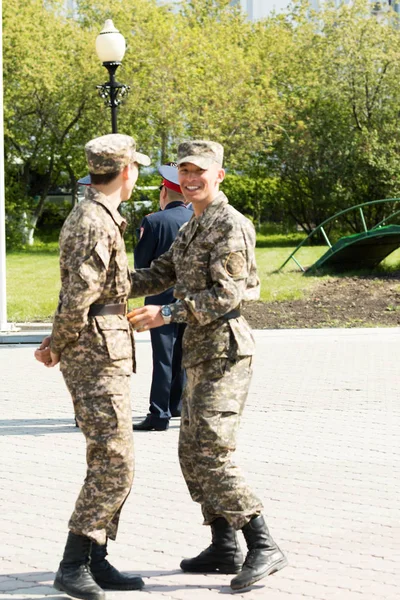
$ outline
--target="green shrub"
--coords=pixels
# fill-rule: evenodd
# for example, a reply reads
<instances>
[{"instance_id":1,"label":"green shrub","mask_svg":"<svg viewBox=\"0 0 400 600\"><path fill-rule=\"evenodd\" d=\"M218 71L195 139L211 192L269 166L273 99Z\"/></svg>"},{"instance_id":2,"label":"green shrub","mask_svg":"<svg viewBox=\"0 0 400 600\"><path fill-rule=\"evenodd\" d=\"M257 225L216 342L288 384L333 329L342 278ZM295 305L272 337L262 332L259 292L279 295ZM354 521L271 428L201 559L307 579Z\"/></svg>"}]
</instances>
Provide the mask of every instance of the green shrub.
<instances>
[{"instance_id":1,"label":"green shrub","mask_svg":"<svg viewBox=\"0 0 400 600\"><path fill-rule=\"evenodd\" d=\"M70 200L66 200L59 202L52 202L50 199L45 206L42 214L38 221L35 234L38 239L44 243L57 241L63 224L65 220L72 208L72 204Z\"/></svg>"},{"instance_id":2,"label":"green shrub","mask_svg":"<svg viewBox=\"0 0 400 600\"><path fill-rule=\"evenodd\" d=\"M6 219L6 240L7 250L11 250L19 248L24 244L25 238L26 215L30 207L30 200L24 193L22 186L16 179L6 179L5 199Z\"/></svg>"},{"instance_id":3,"label":"green shrub","mask_svg":"<svg viewBox=\"0 0 400 600\"><path fill-rule=\"evenodd\" d=\"M262 222L267 221L273 221L282 222L283 214L279 207L277 192L277 180L274 178L252 176L243 174L227 174L221 188L227 196L232 205L243 214L252 220L258 230Z\"/></svg>"}]
</instances>

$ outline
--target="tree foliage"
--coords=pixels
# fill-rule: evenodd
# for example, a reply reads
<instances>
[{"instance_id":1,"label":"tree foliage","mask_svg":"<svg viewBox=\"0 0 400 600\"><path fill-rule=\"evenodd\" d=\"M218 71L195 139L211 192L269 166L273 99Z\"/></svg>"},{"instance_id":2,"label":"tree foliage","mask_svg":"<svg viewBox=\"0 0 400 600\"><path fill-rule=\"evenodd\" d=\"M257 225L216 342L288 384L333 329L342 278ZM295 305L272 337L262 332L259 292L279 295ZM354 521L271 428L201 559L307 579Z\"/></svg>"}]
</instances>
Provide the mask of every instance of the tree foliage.
<instances>
[{"instance_id":1,"label":"tree foliage","mask_svg":"<svg viewBox=\"0 0 400 600\"><path fill-rule=\"evenodd\" d=\"M343 5L339 8L329 7L322 12L311 16L300 12L297 16L290 38L291 64L285 64L286 74L277 85L286 87L282 94L286 106L285 115L280 124L285 132L275 147L277 159L275 165L280 181L279 191L289 214L308 231L316 224L338 211L355 204L387 197L394 197L400 192L398 107L400 94L399 81L400 64L398 19L395 13L389 13L384 23L371 16L369 3L357 2L352 5ZM379 209L375 209L368 216L373 223L380 219ZM350 227L356 228L358 224L349 222Z\"/></svg>"},{"instance_id":2,"label":"tree foliage","mask_svg":"<svg viewBox=\"0 0 400 600\"><path fill-rule=\"evenodd\" d=\"M40 0L8 0L4 7L4 59L5 151L7 192L6 199L15 198L17 186L23 208L28 208L26 221L27 231L32 233L41 214L49 191L65 182L74 186L77 174L85 170L82 147L88 136L96 132L96 112L89 91L97 65L92 59L91 45L92 41L87 34L74 20L68 19L60 13L60 5L52 0L44 3Z\"/></svg>"},{"instance_id":3,"label":"tree foliage","mask_svg":"<svg viewBox=\"0 0 400 600\"><path fill-rule=\"evenodd\" d=\"M177 142L188 137L214 138L224 144L229 176L224 187L234 204L257 223L265 219L291 219L307 231L340 209L360 202L399 195L400 28L397 15L391 10L382 21L373 17L369 1L361 0L337 8L329 4L313 15L306 4L293 5L286 13L251 24L228 0L185 0L179 12L154 0L115 0L108 8L102 0L79 0L77 18L67 18L61 0L8 0L4 7L4 58L7 201L9 241L22 236L20 222L23 212L32 233L44 207L49 190L64 185L71 189L85 169L83 146L87 139L110 132L110 112L97 95L95 86L108 78L96 56L93 43L105 20L110 17L127 40L127 52L116 77L132 88L118 115L119 131L134 135L140 149L151 155L154 164L175 159ZM381 219L380 208L366 214L371 223ZM357 228L357 222L348 222L349 228Z\"/></svg>"}]
</instances>

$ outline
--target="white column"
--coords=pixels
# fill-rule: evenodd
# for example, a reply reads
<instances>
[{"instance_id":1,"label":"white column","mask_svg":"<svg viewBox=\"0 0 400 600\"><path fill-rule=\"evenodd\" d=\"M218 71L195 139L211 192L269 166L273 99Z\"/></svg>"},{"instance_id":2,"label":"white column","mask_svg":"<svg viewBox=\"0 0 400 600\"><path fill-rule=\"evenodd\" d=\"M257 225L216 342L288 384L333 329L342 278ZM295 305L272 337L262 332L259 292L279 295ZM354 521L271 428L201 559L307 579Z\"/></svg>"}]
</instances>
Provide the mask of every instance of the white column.
<instances>
[{"instance_id":1,"label":"white column","mask_svg":"<svg viewBox=\"0 0 400 600\"><path fill-rule=\"evenodd\" d=\"M7 322L7 306L6 283L6 247L5 224L5 195L4 172L4 132L3 93L3 57L2 20L2 0L0 0L0 90L0 331L7 331L12 328Z\"/></svg>"}]
</instances>

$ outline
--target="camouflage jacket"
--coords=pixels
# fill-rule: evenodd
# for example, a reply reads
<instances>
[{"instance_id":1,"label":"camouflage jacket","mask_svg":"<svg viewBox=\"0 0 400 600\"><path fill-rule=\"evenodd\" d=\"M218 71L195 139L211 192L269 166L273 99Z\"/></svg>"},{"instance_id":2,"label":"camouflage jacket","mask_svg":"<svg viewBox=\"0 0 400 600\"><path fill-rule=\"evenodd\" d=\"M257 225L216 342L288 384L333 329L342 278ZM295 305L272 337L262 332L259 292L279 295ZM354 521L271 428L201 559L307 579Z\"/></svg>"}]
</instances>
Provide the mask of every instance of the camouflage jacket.
<instances>
[{"instance_id":1,"label":"camouflage jacket","mask_svg":"<svg viewBox=\"0 0 400 600\"><path fill-rule=\"evenodd\" d=\"M255 231L251 222L231 206L221 191L199 218L194 217L181 228L170 250L152 262L150 268L131 272L132 287L130 297L160 293L164 289L174 286L174 295L179 301L171 305L172 321L188 323L183 342L183 364L188 367L210 359L221 357L235 358L254 354L254 341L250 327L242 315L228 320L223 317L234 309L240 309L242 302L259 298L259 280L257 275L254 252L255 242Z\"/></svg>"},{"instance_id":2,"label":"camouflage jacket","mask_svg":"<svg viewBox=\"0 0 400 600\"><path fill-rule=\"evenodd\" d=\"M61 370L78 368L92 374L99 372L106 374L131 374L134 364L133 332L125 315L113 315L89 317L88 313L91 304L125 303L131 286L128 265L123 236L126 226L126 222L117 210L111 206L106 196L93 188L87 188L84 201L74 207L64 224L60 234L60 256L61 288L58 307L54 317L51 339L51 350L61 354Z\"/></svg>"}]
</instances>

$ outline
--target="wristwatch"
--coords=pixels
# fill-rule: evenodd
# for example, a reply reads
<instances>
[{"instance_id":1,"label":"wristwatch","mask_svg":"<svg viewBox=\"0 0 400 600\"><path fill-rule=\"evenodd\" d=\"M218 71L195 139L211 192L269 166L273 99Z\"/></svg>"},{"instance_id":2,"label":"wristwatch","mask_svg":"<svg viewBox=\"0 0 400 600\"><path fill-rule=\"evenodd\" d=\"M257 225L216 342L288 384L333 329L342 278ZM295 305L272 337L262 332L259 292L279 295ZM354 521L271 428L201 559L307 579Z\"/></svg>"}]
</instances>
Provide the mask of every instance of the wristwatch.
<instances>
[{"instance_id":1,"label":"wristwatch","mask_svg":"<svg viewBox=\"0 0 400 600\"><path fill-rule=\"evenodd\" d=\"M172 313L171 314L171 309L169 305L164 305L162 306L161 307L161 314L163 318L165 324L167 325L171 323Z\"/></svg>"}]
</instances>

